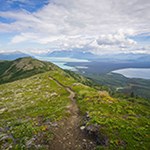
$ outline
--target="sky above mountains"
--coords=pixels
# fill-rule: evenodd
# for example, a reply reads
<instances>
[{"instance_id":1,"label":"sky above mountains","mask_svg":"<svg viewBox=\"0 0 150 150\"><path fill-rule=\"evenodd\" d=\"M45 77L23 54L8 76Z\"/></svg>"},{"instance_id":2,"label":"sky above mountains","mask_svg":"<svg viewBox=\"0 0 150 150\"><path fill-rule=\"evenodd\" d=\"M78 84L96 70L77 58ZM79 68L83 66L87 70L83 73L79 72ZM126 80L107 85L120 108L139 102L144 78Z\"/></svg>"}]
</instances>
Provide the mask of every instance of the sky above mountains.
<instances>
[{"instance_id":1,"label":"sky above mountains","mask_svg":"<svg viewBox=\"0 0 150 150\"><path fill-rule=\"evenodd\" d=\"M0 52L5 51L16 50L20 50L28 53L32 52L39 53L48 51L59 50L73 50L90 51L98 54L113 53L126 53L130 52L135 53L150 53L150 0L41 0L0 0Z\"/></svg>"}]
</instances>

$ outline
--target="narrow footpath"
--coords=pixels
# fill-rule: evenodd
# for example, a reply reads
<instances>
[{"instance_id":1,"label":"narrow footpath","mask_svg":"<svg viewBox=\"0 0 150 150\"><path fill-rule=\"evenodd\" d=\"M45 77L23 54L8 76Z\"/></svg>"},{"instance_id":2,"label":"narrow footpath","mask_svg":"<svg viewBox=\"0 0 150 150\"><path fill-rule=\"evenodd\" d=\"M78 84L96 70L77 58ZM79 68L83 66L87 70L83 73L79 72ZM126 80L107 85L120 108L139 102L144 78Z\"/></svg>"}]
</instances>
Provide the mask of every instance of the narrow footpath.
<instances>
[{"instance_id":1,"label":"narrow footpath","mask_svg":"<svg viewBox=\"0 0 150 150\"><path fill-rule=\"evenodd\" d=\"M71 88L64 85L57 80L51 77L49 77L50 79L54 81L60 86L64 88L70 93L69 97L71 101L71 103L67 108L70 115L66 118L68 119L64 119L58 122L58 126L54 127L53 127L52 131L54 135L54 137L50 145L50 150L94 150L96 146L96 145L92 138L85 133L86 132L80 129L82 118L79 113L79 110L77 104L76 105L75 93Z\"/></svg>"}]
</instances>

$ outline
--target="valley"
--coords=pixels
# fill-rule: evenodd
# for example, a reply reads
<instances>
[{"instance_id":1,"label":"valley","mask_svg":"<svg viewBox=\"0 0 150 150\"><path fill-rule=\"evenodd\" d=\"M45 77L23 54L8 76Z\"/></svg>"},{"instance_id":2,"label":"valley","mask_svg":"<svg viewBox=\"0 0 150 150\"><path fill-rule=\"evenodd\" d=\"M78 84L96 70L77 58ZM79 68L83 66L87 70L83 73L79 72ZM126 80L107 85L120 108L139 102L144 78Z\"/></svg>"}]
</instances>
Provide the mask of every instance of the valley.
<instances>
[{"instance_id":1,"label":"valley","mask_svg":"<svg viewBox=\"0 0 150 150\"><path fill-rule=\"evenodd\" d=\"M111 93L115 93L128 96L131 96L131 94L134 94L135 97L141 97L145 98L149 100L150 98L150 92L149 94L150 86L150 80L148 79L132 78L128 78L120 74L115 73L101 74L94 74L88 73L83 75L91 79L98 84L102 86L107 87L105 88L111 92Z\"/></svg>"}]
</instances>

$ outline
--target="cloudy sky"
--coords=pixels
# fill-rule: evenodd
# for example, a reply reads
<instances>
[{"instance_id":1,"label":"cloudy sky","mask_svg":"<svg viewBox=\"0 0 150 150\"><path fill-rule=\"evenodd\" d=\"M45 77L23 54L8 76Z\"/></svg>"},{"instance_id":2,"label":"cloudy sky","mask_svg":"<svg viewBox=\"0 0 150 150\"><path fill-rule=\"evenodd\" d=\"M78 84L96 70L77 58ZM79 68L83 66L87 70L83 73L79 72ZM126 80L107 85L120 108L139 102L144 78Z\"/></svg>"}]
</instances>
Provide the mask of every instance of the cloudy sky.
<instances>
[{"instance_id":1,"label":"cloudy sky","mask_svg":"<svg viewBox=\"0 0 150 150\"><path fill-rule=\"evenodd\" d=\"M150 53L150 0L41 0L0 0L0 51L20 50L28 53L32 52L39 53L48 51L59 50L75 50L90 51L94 53L100 54L109 53L126 53L130 52L135 53Z\"/></svg>"}]
</instances>

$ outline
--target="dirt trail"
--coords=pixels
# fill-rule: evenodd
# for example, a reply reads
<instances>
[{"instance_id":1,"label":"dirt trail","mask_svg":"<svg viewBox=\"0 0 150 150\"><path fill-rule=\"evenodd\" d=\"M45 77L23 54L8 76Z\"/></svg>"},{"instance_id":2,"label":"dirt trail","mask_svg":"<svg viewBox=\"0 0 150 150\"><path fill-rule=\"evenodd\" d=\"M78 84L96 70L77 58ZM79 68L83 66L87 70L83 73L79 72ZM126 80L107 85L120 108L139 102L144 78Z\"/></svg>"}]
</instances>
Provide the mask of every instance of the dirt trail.
<instances>
[{"instance_id":1,"label":"dirt trail","mask_svg":"<svg viewBox=\"0 0 150 150\"><path fill-rule=\"evenodd\" d=\"M58 85L63 87L64 88L70 93L69 98L71 99L71 103L67 108L70 114L68 118L66 119L64 119L59 122L57 127L53 127L52 132L53 130L54 138L51 142L50 146L50 150L94 150L95 148L95 144L93 140L84 132L86 131L81 130L80 127L82 119L82 118L79 113L79 110L76 103L75 94L73 90L69 87L65 86L57 80L51 77L50 78L50 79L55 81Z\"/></svg>"}]
</instances>

